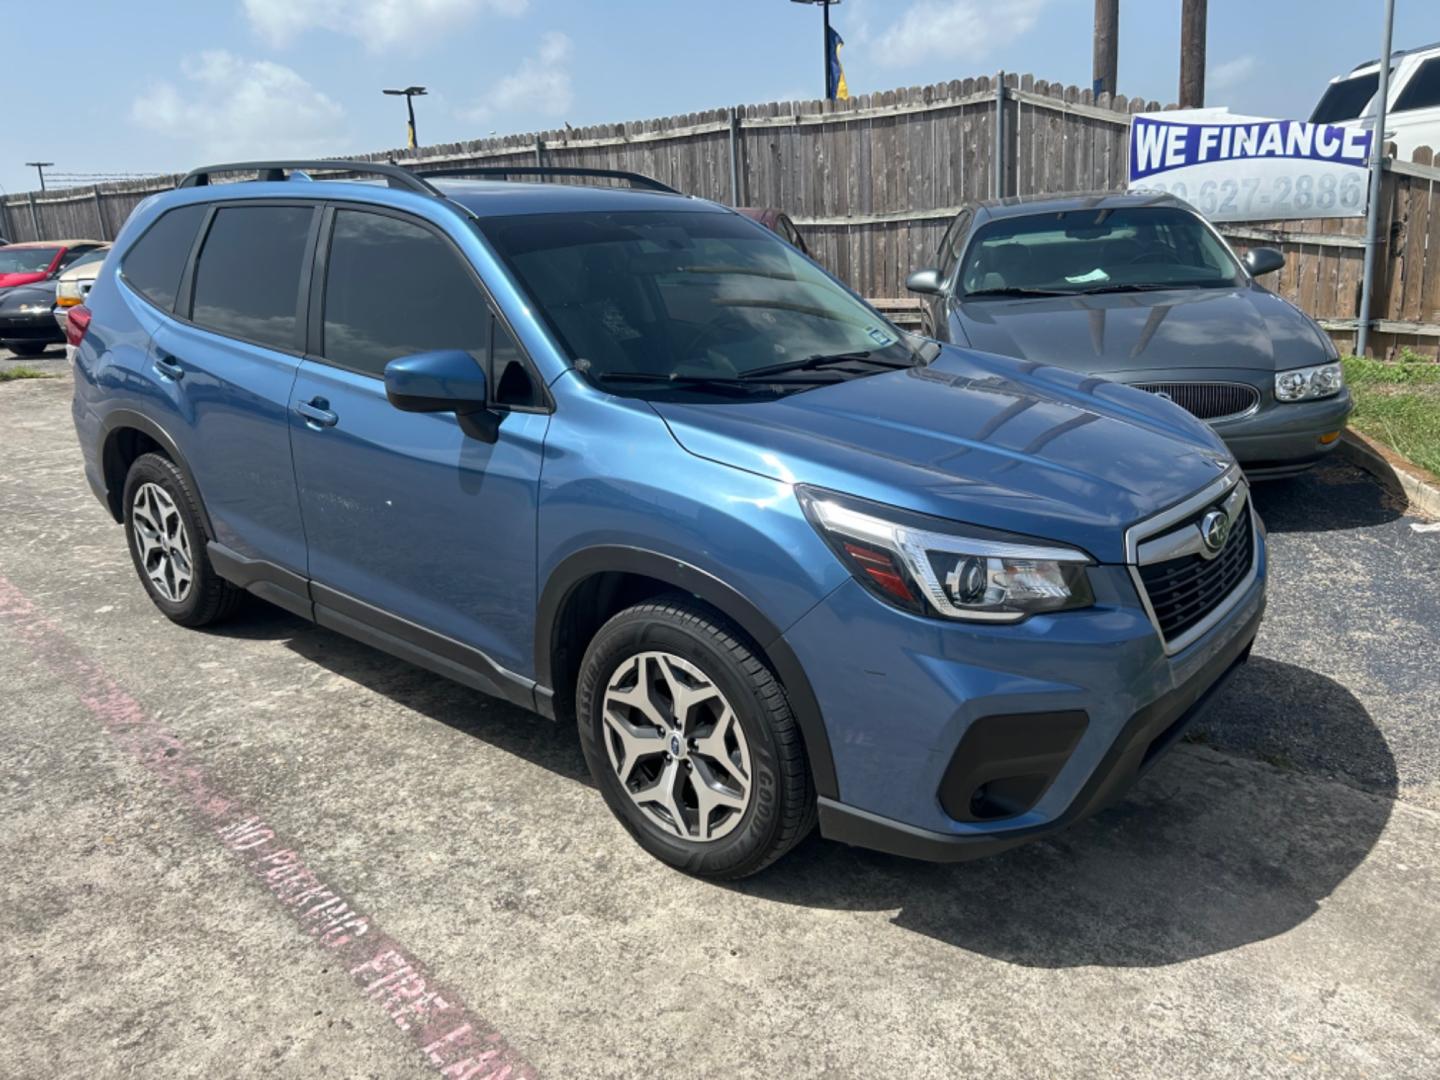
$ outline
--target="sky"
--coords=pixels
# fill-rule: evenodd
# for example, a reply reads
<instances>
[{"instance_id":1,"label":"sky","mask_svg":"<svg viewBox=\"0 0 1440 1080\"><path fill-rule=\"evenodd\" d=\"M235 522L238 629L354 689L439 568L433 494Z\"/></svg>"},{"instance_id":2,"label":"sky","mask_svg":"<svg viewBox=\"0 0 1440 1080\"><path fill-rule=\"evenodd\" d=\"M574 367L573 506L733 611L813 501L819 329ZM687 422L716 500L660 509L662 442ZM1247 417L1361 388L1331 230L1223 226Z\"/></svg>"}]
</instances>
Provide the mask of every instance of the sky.
<instances>
[{"instance_id":1,"label":"sky","mask_svg":"<svg viewBox=\"0 0 1440 1080\"><path fill-rule=\"evenodd\" d=\"M28 18L6 18L7 105L0 126L0 187L11 193L36 187L30 160L53 161L55 175L172 172L215 161L284 156L328 156L404 145L404 99L381 96L382 88L424 84L431 94L415 101L421 144L692 112L736 104L820 97L823 81L820 10L807 4L775 0L66 0L63 26L30 3ZM1084 87L1091 81L1093 0L846 0L832 9L852 95L1008 70ZM1383 0L1210 0L1207 103L1254 115L1305 118L1330 77L1379 54ZM1172 102L1178 80L1180 0L1121 0L1118 86L1127 95ZM1440 41L1440 12L1434 0L1397 0L1396 48Z\"/></svg>"}]
</instances>

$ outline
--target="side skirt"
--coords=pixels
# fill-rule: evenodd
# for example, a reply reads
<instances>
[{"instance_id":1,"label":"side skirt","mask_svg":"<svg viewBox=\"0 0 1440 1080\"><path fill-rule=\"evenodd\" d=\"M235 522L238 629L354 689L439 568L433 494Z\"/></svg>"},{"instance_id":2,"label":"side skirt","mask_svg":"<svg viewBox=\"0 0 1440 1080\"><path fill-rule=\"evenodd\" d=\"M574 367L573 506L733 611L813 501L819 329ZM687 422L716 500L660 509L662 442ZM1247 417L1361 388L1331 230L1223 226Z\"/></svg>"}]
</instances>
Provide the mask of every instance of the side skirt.
<instances>
[{"instance_id":1,"label":"side skirt","mask_svg":"<svg viewBox=\"0 0 1440 1080\"><path fill-rule=\"evenodd\" d=\"M552 691L497 664L485 653L264 560L249 559L212 540L207 545L207 554L220 577L290 612L462 684L553 719Z\"/></svg>"}]
</instances>

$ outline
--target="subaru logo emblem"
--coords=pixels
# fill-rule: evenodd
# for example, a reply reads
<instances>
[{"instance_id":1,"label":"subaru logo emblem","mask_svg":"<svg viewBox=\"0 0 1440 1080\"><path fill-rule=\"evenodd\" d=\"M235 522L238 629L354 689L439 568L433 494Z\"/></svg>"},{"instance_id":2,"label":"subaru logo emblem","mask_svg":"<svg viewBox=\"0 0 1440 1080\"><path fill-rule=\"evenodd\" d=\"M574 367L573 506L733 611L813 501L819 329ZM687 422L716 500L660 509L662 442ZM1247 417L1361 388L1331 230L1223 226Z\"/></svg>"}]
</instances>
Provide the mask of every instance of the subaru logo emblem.
<instances>
[{"instance_id":1,"label":"subaru logo emblem","mask_svg":"<svg viewBox=\"0 0 1440 1080\"><path fill-rule=\"evenodd\" d=\"M1227 515L1221 510L1213 510L1206 514L1200 525L1202 539L1207 549L1212 552L1218 552L1224 547L1229 535L1231 523Z\"/></svg>"},{"instance_id":2,"label":"subaru logo emblem","mask_svg":"<svg viewBox=\"0 0 1440 1080\"><path fill-rule=\"evenodd\" d=\"M670 754L675 757L679 757L681 750L681 742L678 736L672 734L670 741Z\"/></svg>"}]
</instances>

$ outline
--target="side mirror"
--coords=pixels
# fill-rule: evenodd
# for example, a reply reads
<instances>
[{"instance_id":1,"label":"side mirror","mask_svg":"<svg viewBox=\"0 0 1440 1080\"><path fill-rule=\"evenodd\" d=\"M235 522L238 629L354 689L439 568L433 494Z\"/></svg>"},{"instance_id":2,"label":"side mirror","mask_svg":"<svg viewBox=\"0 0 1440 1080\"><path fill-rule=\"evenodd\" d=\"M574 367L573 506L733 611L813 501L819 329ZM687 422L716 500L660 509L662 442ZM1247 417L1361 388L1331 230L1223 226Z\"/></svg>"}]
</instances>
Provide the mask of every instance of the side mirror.
<instances>
[{"instance_id":1,"label":"side mirror","mask_svg":"<svg viewBox=\"0 0 1440 1080\"><path fill-rule=\"evenodd\" d=\"M916 271L910 274L906 280L906 286L909 291L920 294L937 295L942 292L942 284L939 270L931 268Z\"/></svg>"},{"instance_id":2,"label":"side mirror","mask_svg":"<svg viewBox=\"0 0 1440 1080\"><path fill-rule=\"evenodd\" d=\"M384 376L387 398L398 410L410 412L450 412L455 414L463 431L469 436L493 444L498 438L500 416L489 408L485 373L473 357L462 350L437 350L395 359L386 365Z\"/></svg>"},{"instance_id":3,"label":"side mirror","mask_svg":"<svg viewBox=\"0 0 1440 1080\"><path fill-rule=\"evenodd\" d=\"M1243 258L1244 265L1252 277L1258 277L1278 271L1285 265L1286 259L1283 253L1273 248L1265 247L1250 249Z\"/></svg>"}]
</instances>

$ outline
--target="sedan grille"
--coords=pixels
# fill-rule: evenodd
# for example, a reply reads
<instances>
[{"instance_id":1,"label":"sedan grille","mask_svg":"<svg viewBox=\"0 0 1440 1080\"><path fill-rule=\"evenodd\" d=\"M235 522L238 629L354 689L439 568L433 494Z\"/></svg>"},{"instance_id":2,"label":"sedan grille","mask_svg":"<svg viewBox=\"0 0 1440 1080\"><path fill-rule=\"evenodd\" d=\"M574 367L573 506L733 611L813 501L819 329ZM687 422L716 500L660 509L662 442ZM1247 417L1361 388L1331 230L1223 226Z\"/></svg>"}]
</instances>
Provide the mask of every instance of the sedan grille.
<instances>
[{"instance_id":1,"label":"sedan grille","mask_svg":"<svg viewBox=\"0 0 1440 1080\"><path fill-rule=\"evenodd\" d=\"M1254 546L1250 507L1248 501L1234 522L1224 547L1212 559L1196 553L1140 567L1139 572L1158 626L1167 643L1174 641L1199 623L1217 607L1244 581L1250 570L1254 556Z\"/></svg>"},{"instance_id":2,"label":"sedan grille","mask_svg":"<svg viewBox=\"0 0 1440 1080\"><path fill-rule=\"evenodd\" d=\"M1260 395L1256 387L1243 383L1134 383L1137 388L1171 400L1198 418L1208 422L1247 413L1259 403Z\"/></svg>"}]
</instances>

